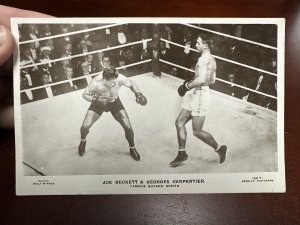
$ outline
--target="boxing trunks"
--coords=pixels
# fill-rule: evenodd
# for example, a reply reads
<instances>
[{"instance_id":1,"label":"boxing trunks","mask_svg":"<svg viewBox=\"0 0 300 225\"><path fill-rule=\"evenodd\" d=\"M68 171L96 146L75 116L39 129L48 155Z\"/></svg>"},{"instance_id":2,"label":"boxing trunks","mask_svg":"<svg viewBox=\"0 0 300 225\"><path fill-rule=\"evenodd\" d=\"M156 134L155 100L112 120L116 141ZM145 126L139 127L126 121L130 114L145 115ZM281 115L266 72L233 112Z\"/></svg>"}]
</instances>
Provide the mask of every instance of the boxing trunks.
<instances>
[{"instance_id":1,"label":"boxing trunks","mask_svg":"<svg viewBox=\"0 0 300 225\"><path fill-rule=\"evenodd\" d=\"M209 87L207 86L200 86L202 87L197 87L190 90L185 93L184 99L182 107L187 110L190 111L192 116L205 116L207 113L210 101L210 94Z\"/></svg>"}]
</instances>

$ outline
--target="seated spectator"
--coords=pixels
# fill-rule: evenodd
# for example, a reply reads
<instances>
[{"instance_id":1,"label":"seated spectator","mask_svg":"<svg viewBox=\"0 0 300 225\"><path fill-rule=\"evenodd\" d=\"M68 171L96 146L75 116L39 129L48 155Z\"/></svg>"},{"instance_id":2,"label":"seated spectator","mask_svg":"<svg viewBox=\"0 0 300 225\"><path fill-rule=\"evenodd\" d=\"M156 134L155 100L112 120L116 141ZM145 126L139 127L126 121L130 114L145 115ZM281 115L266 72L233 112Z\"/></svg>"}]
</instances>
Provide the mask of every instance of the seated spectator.
<instances>
[{"instance_id":1,"label":"seated spectator","mask_svg":"<svg viewBox=\"0 0 300 225\"><path fill-rule=\"evenodd\" d=\"M73 75L73 68L69 66L65 66L64 69L62 76L59 77L61 81L68 80L68 82L66 82L52 86L53 94L55 95L59 95L73 91L78 90L78 88L76 84L75 83L77 82L72 81Z\"/></svg>"},{"instance_id":2,"label":"seated spectator","mask_svg":"<svg viewBox=\"0 0 300 225\"><path fill-rule=\"evenodd\" d=\"M21 90L25 90L25 91L21 93L21 103L24 104L32 101L33 100L33 96L32 91L28 88L30 88L28 80L29 79L25 76L21 76L20 79L21 79L20 82L20 88Z\"/></svg>"},{"instance_id":3,"label":"seated spectator","mask_svg":"<svg viewBox=\"0 0 300 225\"><path fill-rule=\"evenodd\" d=\"M88 42L84 39L81 39L79 43L75 49L74 50L74 55L84 54L85 55L89 54L90 51L92 51L91 47L86 43ZM82 57L78 57L74 58L74 60L76 67L80 66L81 62L85 60L85 56L80 56Z\"/></svg>"},{"instance_id":4,"label":"seated spectator","mask_svg":"<svg viewBox=\"0 0 300 225\"><path fill-rule=\"evenodd\" d=\"M230 95L234 97L236 96L236 86L234 85L235 81L235 76L234 74L230 74L229 73L228 78L227 80L233 84L229 84L225 83L225 86L224 93Z\"/></svg>"},{"instance_id":5,"label":"seated spectator","mask_svg":"<svg viewBox=\"0 0 300 225\"><path fill-rule=\"evenodd\" d=\"M36 40L33 43L35 44L35 48L38 49L40 46L40 44L38 40L37 40L39 36L38 30L36 25L32 24L28 24L26 27L27 29L25 33L23 38L26 40Z\"/></svg>"},{"instance_id":6,"label":"seated spectator","mask_svg":"<svg viewBox=\"0 0 300 225\"><path fill-rule=\"evenodd\" d=\"M53 70L53 82L57 82L62 80L62 75L64 72L66 67L70 67L73 68L71 61L67 57L66 55L62 55L62 58L67 58L67 59L62 60L57 62L54 67Z\"/></svg>"},{"instance_id":7,"label":"seated spectator","mask_svg":"<svg viewBox=\"0 0 300 225\"><path fill-rule=\"evenodd\" d=\"M121 45L127 43L127 38L125 34L125 32L123 26L119 26L121 27L118 27L117 35L118 45Z\"/></svg>"},{"instance_id":8,"label":"seated spectator","mask_svg":"<svg viewBox=\"0 0 300 225\"><path fill-rule=\"evenodd\" d=\"M40 77L40 81L42 88L33 90L32 91L34 97L34 101L52 97L53 97L53 92L51 86L48 85L51 83L51 82L47 73L42 73Z\"/></svg>"},{"instance_id":9,"label":"seated spectator","mask_svg":"<svg viewBox=\"0 0 300 225\"><path fill-rule=\"evenodd\" d=\"M94 33L92 32L84 32L81 38L81 39L85 40L87 45L90 47L91 47L93 42L95 42ZM90 28L86 25L84 25L82 29L85 30L89 29Z\"/></svg>"},{"instance_id":10,"label":"seated spectator","mask_svg":"<svg viewBox=\"0 0 300 225\"><path fill-rule=\"evenodd\" d=\"M40 59L40 62L43 63L43 64L39 66L39 70L37 72L38 79L39 83L41 80L41 76L47 74L48 76L49 81L52 82L53 78L53 70L52 65L50 68L48 61L50 60L46 58L42 59Z\"/></svg>"},{"instance_id":11,"label":"seated spectator","mask_svg":"<svg viewBox=\"0 0 300 225\"><path fill-rule=\"evenodd\" d=\"M75 53L75 55L79 54L86 53L86 54L91 51L91 50L90 46L89 46L87 41L85 39L81 39L79 42L79 44L78 44L76 49L74 49Z\"/></svg>"},{"instance_id":12,"label":"seated spectator","mask_svg":"<svg viewBox=\"0 0 300 225\"><path fill-rule=\"evenodd\" d=\"M51 28L49 24L42 24L44 25L40 26L39 32L39 36L42 37L46 37L54 35L52 33L52 32Z\"/></svg>"},{"instance_id":13,"label":"seated spectator","mask_svg":"<svg viewBox=\"0 0 300 225\"><path fill-rule=\"evenodd\" d=\"M126 66L126 62L125 57L121 55L119 58L119 61L118 66L122 68L120 68L118 69L119 73L124 74L122 75L127 75L128 73L128 69L125 67L123 66Z\"/></svg>"},{"instance_id":14,"label":"seated spectator","mask_svg":"<svg viewBox=\"0 0 300 225\"><path fill-rule=\"evenodd\" d=\"M48 60L49 62L48 65L50 67L52 67L52 63L49 61L51 60L53 59L51 53L51 48L48 46L44 46L40 48L40 55L39 59L41 60L42 59L44 61Z\"/></svg>"},{"instance_id":15,"label":"seated spectator","mask_svg":"<svg viewBox=\"0 0 300 225\"><path fill-rule=\"evenodd\" d=\"M37 61L38 57L38 56L40 53L36 47L35 43L33 42L32 42L28 44L28 48L31 54L31 59L32 57L33 61Z\"/></svg>"},{"instance_id":16,"label":"seated spectator","mask_svg":"<svg viewBox=\"0 0 300 225\"><path fill-rule=\"evenodd\" d=\"M85 76L88 83L92 80L92 77L89 75L91 74L90 69L89 71L90 66L88 62L89 61L85 61L81 63L81 72L79 76Z\"/></svg>"},{"instance_id":17,"label":"seated spectator","mask_svg":"<svg viewBox=\"0 0 300 225\"><path fill-rule=\"evenodd\" d=\"M149 58L150 56L149 44L151 44L146 40L150 37L148 37L148 33L146 28L143 28L141 32L142 42L142 49L141 56L140 60L145 60Z\"/></svg>"},{"instance_id":18,"label":"seated spectator","mask_svg":"<svg viewBox=\"0 0 300 225\"><path fill-rule=\"evenodd\" d=\"M170 61L172 56L170 54L170 50L166 48L166 42L162 41L160 43L160 58L167 61Z\"/></svg>"},{"instance_id":19,"label":"seated spectator","mask_svg":"<svg viewBox=\"0 0 300 225\"><path fill-rule=\"evenodd\" d=\"M271 66L270 71L276 74L277 72L277 61L276 57L272 57L271 60Z\"/></svg>"},{"instance_id":20,"label":"seated spectator","mask_svg":"<svg viewBox=\"0 0 300 225\"><path fill-rule=\"evenodd\" d=\"M25 68L20 70L21 74L20 72L21 82L21 87L20 89L22 90L30 88L33 86L32 75L30 75L29 70L29 68Z\"/></svg>"},{"instance_id":21,"label":"seated spectator","mask_svg":"<svg viewBox=\"0 0 300 225\"><path fill-rule=\"evenodd\" d=\"M128 47L122 52L122 56L123 56L125 60L125 64L128 65L134 63L135 63L134 55L133 53L133 49L132 47Z\"/></svg>"},{"instance_id":22,"label":"seated spectator","mask_svg":"<svg viewBox=\"0 0 300 225\"><path fill-rule=\"evenodd\" d=\"M67 36L60 37L55 39L54 44L54 45L56 52L56 57L58 57L63 54L65 54L65 47L68 43L69 44L73 45L72 44L73 39L72 36L66 35ZM64 34L66 34L70 32L68 27L62 27L59 33Z\"/></svg>"},{"instance_id":23,"label":"seated spectator","mask_svg":"<svg viewBox=\"0 0 300 225\"><path fill-rule=\"evenodd\" d=\"M86 55L85 58L85 62L87 63L88 67L88 71L90 74L94 72L95 70L95 68L93 68L94 62L93 64L94 58L92 54L88 54L90 55Z\"/></svg>"},{"instance_id":24,"label":"seated spectator","mask_svg":"<svg viewBox=\"0 0 300 225\"><path fill-rule=\"evenodd\" d=\"M66 55L64 56L70 57L72 56L72 52L73 48L71 43L69 42L67 42L63 47L63 52L62 50L61 55Z\"/></svg>"},{"instance_id":25,"label":"seated spectator","mask_svg":"<svg viewBox=\"0 0 300 225\"><path fill-rule=\"evenodd\" d=\"M25 47L25 49L24 47L22 51L21 49L20 56L20 67L26 66L29 65L33 65L33 66L29 68L31 68L31 72L33 72L37 70L39 68L35 65L36 63L33 58L31 52L29 48Z\"/></svg>"},{"instance_id":26,"label":"seated spectator","mask_svg":"<svg viewBox=\"0 0 300 225\"><path fill-rule=\"evenodd\" d=\"M95 61L94 66L94 71L96 72L100 72L104 70L104 68L106 68L110 66L110 58L107 54L106 56L102 51L101 53L99 52L97 56L98 59Z\"/></svg>"}]
</instances>

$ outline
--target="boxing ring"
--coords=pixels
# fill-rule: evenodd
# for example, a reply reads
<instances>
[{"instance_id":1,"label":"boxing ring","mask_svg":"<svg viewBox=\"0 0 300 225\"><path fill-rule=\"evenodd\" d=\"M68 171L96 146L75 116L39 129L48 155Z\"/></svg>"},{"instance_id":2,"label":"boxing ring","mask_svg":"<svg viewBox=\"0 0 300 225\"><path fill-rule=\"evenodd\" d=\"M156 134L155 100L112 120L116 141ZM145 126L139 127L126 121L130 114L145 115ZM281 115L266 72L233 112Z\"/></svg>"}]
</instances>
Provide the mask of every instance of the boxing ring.
<instances>
[{"instance_id":1,"label":"boxing ring","mask_svg":"<svg viewBox=\"0 0 300 225\"><path fill-rule=\"evenodd\" d=\"M139 87L148 100L148 104L144 107L136 103L134 95L128 88L121 88L119 95L129 116L135 135L135 145L141 156L141 161L137 162L131 159L127 142L122 127L115 121L110 113L104 113L101 117L91 128L87 138L86 153L82 158L78 156L78 147L80 140L80 128L89 105L82 97L83 90L76 91L53 97L21 105L23 162L24 160L23 173L26 176L47 175L51 176L70 175L102 175L125 174L173 174L196 173L231 173L254 172L272 172L277 171L277 113L253 104L232 97L211 89L211 102L203 129L211 133L219 144L227 144L228 150L225 164L218 165L218 155L207 145L193 136L191 123L186 124L187 136L186 150L190 158L180 166L176 168L169 167L169 164L177 154L178 147L175 121L181 109L182 99L178 96L177 89L182 83L182 79L164 73L159 77L150 72L140 74L130 77ZM190 69L163 60L159 62L179 67L179 68L194 72ZM136 64L150 63L149 59ZM160 39L171 44L177 44L165 39ZM276 99L276 97L265 94L266 96Z\"/></svg>"},{"instance_id":2,"label":"boxing ring","mask_svg":"<svg viewBox=\"0 0 300 225\"><path fill-rule=\"evenodd\" d=\"M177 87L182 81L165 73L161 78L154 77L151 73L146 73L131 78L139 85L144 94L148 99L148 104L144 107L136 104L134 96L127 88L121 88L120 97L129 115L135 134L136 147L141 155L141 162L136 162L130 158L128 145L121 127L113 118L110 113L105 113L93 126L87 139L86 155L79 157L77 150L80 139L79 129L90 104L81 98L82 91L72 93L23 105L22 110L22 119L27 122L23 129L23 138L24 160L46 175L79 175L102 174L130 174L169 173L249 172L276 171L275 153L276 147L276 113L237 101L223 94L213 91L211 105L203 128L213 134L219 143L226 143L228 147L227 162L223 165L218 165L218 157L211 148L192 135L191 123L187 124L188 139L186 148L190 157L188 161L178 168L170 168L169 163L178 150L175 123L176 117L180 111L182 99L177 95ZM25 175L37 175L33 171L25 167ZM42 140L38 142L33 140Z\"/></svg>"}]
</instances>

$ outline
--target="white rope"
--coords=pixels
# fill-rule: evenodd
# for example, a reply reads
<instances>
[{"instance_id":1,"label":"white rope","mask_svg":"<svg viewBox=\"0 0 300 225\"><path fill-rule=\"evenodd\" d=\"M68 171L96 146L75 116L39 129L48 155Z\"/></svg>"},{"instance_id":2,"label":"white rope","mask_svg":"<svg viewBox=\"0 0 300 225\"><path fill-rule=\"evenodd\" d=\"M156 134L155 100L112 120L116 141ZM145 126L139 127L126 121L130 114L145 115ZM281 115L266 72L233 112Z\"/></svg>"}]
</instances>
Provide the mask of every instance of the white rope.
<instances>
[{"instance_id":1,"label":"white rope","mask_svg":"<svg viewBox=\"0 0 300 225\"><path fill-rule=\"evenodd\" d=\"M224 83L226 83L234 86L239 87L243 89L263 95L274 99L277 99L277 97L267 94L257 91L253 89L242 86L228 81L222 79L216 78L216 80L218 80ZM195 73L195 71L187 68L185 67L180 66L173 63L171 63L167 61L160 59L161 62L177 67L191 72Z\"/></svg>"},{"instance_id":2,"label":"white rope","mask_svg":"<svg viewBox=\"0 0 300 225\"><path fill-rule=\"evenodd\" d=\"M114 24L106 25L98 27L91 28L87 29L85 29L77 31L71 32L55 35L45 37L36 39L30 40L19 42L20 46L21 44L25 44L33 42L45 40L61 37L77 34L82 33L98 30L105 29L112 27L119 26L124 24L126 23L117 23L119 24Z\"/></svg>"},{"instance_id":3,"label":"white rope","mask_svg":"<svg viewBox=\"0 0 300 225\"><path fill-rule=\"evenodd\" d=\"M126 44L120 45L107 48L102 49L80 54L69 56L71 57L64 57L56 59L43 62L39 63L36 63L21 67L19 68L21 69L38 66L40 65L49 64L49 63L61 61L75 58L84 56L101 52L103 52L120 48L126 47L132 45L143 43L146 40L142 40L140 41L133 42ZM153 39L146 39L147 42L151 41Z\"/></svg>"},{"instance_id":4,"label":"white rope","mask_svg":"<svg viewBox=\"0 0 300 225\"><path fill-rule=\"evenodd\" d=\"M207 31L208 32L213 33L234 39L241 41L247 42L253 44L258 45L263 47L272 49L277 50L277 47L275 47L268 45L253 41L247 39L241 38L234 36L226 34L219 32L204 28L189 24L183 24L185 23L181 24L187 26L201 30Z\"/></svg>"},{"instance_id":5,"label":"white rope","mask_svg":"<svg viewBox=\"0 0 300 225\"><path fill-rule=\"evenodd\" d=\"M264 70L253 67L245 64L241 63L231 60L221 57L214 55L213 55L215 58L228 62L241 66L251 69L261 72L275 76L277 76L277 74ZM161 38L161 40L183 48L187 48L195 52L199 52L197 50L174 42Z\"/></svg>"},{"instance_id":6,"label":"white rope","mask_svg":"<svg viewBox=\"0 0 300 225\"><path fill-rule=\"evenodd\" d=\"M43 85L27 89L22 90L20 91L21 93L26 91L30 90L30 91L43 88L52 86L64 83L68 83L68 82L82 79L88 77L90 77L101 74L104 72L102 71L94 73L93 74L85 75L78 77L61 81L53 83L51 83L47 85ZM151 61L151 59L147 59L149 60L145 60L135 63L134 63L120 67L117 67L116 70L134 66L137 65L146 63Z\"/></svg>"}]
</instances>

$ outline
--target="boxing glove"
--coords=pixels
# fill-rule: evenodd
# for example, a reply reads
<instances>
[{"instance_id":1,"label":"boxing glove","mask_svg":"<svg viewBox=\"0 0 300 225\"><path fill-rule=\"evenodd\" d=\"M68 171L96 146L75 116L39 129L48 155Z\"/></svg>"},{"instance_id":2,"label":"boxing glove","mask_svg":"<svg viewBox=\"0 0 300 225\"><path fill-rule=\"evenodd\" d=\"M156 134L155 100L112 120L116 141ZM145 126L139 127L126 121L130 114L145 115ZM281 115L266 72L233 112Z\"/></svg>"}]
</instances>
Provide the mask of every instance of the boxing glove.
<instances>
[{"instance_id":1,"label":"boxing glove","mask_svg":"<svg viewBox=\"0 0 300 225\"><path fill-rule=\"evenodd\" d=\"M183 84L179 86L178 91L179 96L183 97L188 90L190 90L190 87L189 89L188 85L190 82L190 80L185 80Z\"/></svg>"},{"instance_id":2,"label":"boxing glove","mask_svg":"<svg viewBox=\"0 0 300 225\"><path fill-rule=\"evenodd\" d=\"M141 105L144 106L147 104L147 100L145 96L140 92L138 92L135 94L136 98L136 102Z\"/></svg>"},{"instance_id":3,"label":"boxing glove","mask_svg":"<svg viewBox=\"0 0 300 225\"><path fill-rule=\"evenodd\" d=\"M107 99L103 97L95 95L94 95L92 99L92 104L98 106L103 106L103 107L107 106Z\"/></svg>"}]
</instances>

